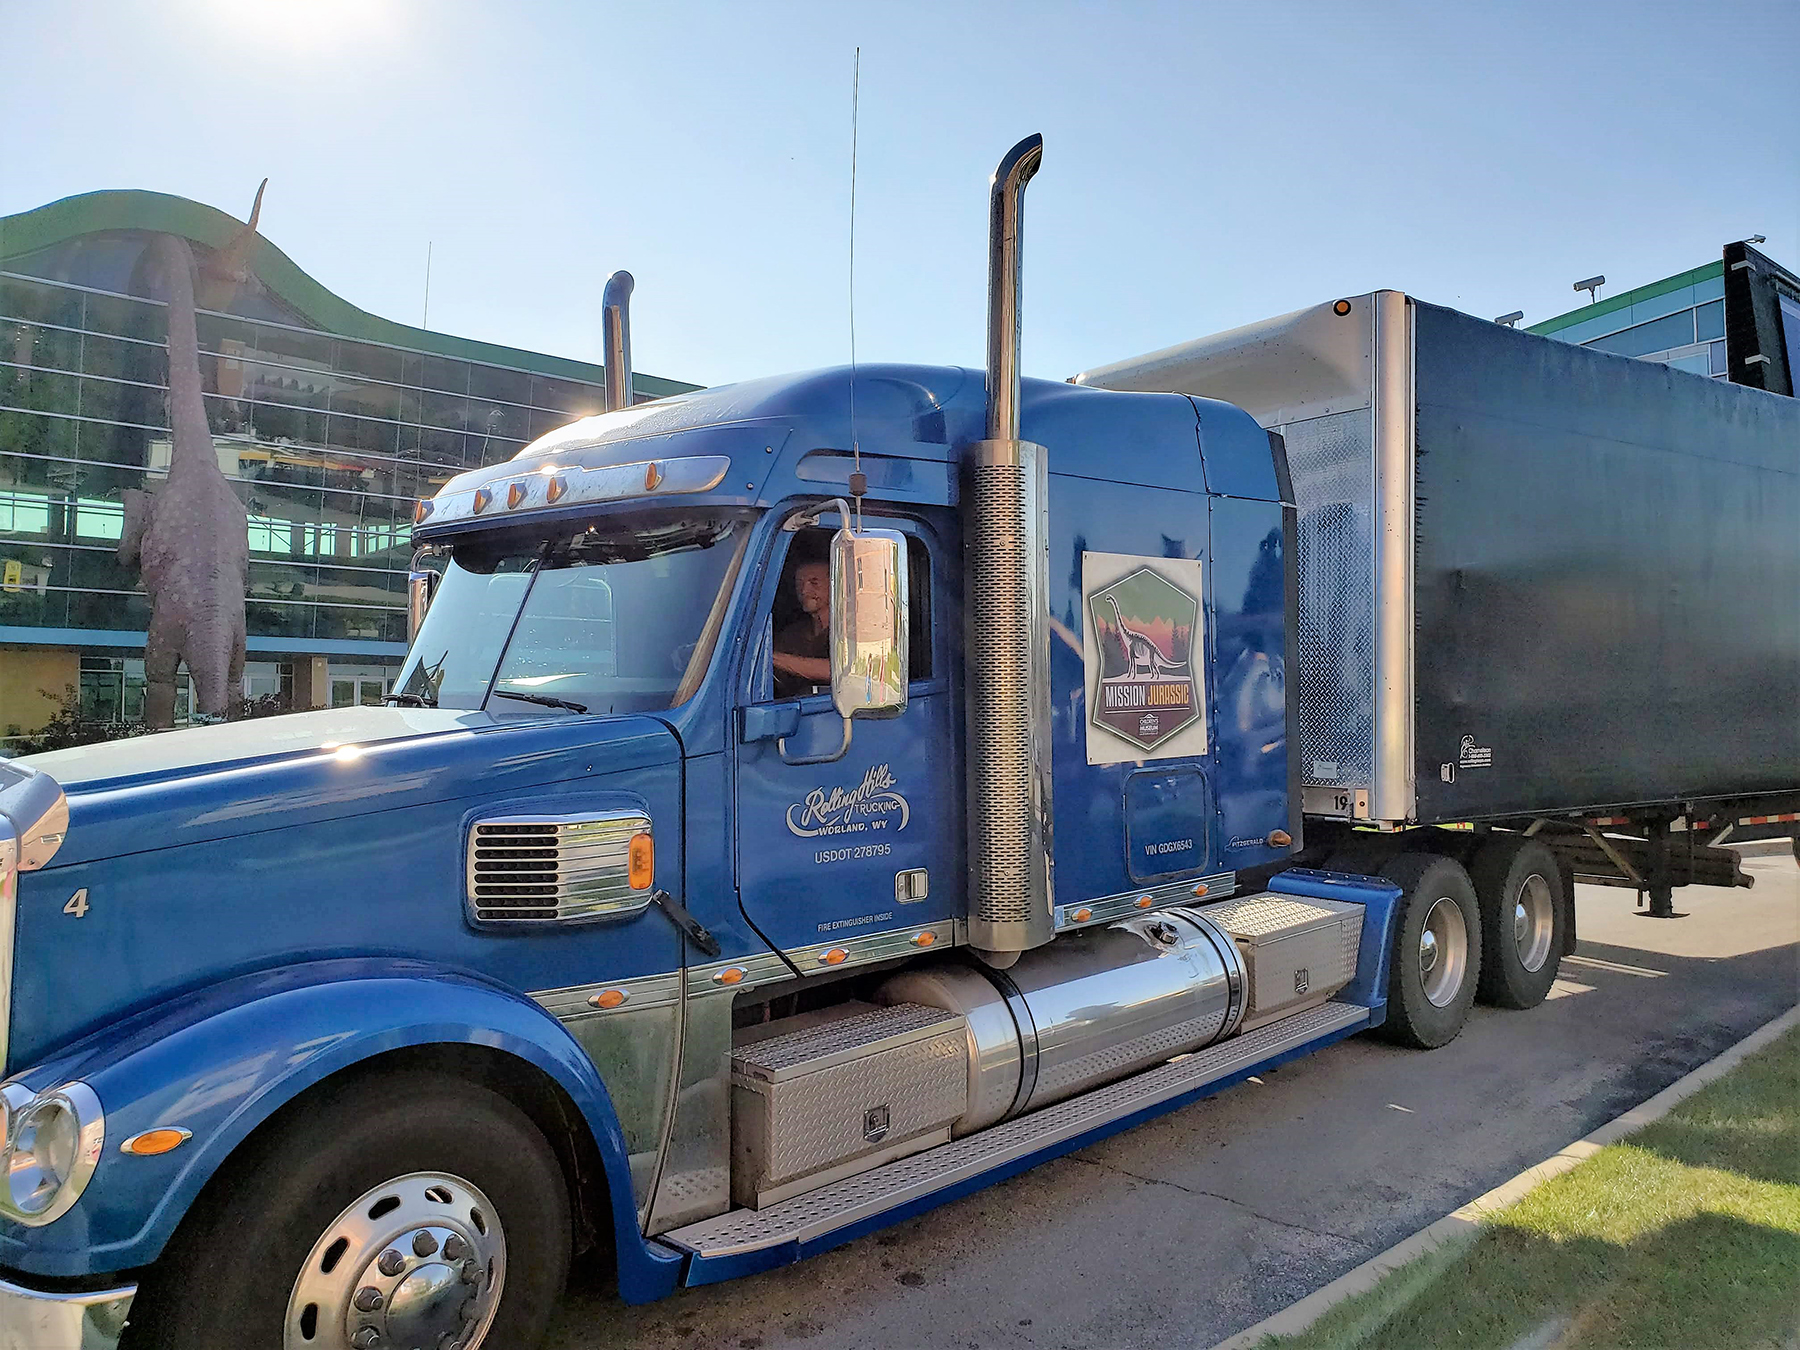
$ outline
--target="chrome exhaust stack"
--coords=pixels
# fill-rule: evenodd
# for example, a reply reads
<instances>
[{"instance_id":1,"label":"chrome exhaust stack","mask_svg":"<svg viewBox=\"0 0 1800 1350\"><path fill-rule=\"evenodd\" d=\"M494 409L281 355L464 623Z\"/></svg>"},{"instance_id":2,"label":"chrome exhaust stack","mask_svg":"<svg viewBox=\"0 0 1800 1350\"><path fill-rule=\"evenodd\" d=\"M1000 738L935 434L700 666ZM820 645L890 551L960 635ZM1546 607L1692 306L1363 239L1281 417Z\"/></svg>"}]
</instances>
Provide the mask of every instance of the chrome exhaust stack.
<instances>
[{"instance_id":1,"label":"chrome exhaust stack","mask_svg":"<svg viewBox=\"0 0 1800 1350\"><path fill-rule=\"evenodd\" d=\"M986 438L969 446L965 455L965 649L968 853L968 941L989 965L1002 969L1055 936L1052 877L1046 450L1020 439L1020 373L1021 214L1024 188L1042 163L1042 137L1034 134L1011 148L991 180Z\"/></svg>"},{"instance_id":2,"label":"chrome exhaust stack","mask_svg":"<svg viewBox=\"0 0 1800 1350\"><path fill-rule=\"evenodd\" d=\"M634 279L628 271L619 270L608 279L603 294L603 330L605 411L610 412L630 407L633 401L630 345L629 300L634 288Z\"/></svg>"}]
</instances>

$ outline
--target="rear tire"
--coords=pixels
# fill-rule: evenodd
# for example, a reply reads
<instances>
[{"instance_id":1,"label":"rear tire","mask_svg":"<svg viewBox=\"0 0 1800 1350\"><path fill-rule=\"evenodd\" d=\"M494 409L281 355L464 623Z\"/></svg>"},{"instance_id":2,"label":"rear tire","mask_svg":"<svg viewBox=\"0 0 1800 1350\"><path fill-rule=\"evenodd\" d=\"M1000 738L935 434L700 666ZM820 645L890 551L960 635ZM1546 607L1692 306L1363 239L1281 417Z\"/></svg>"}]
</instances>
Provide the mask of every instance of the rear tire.
<instances>
[{"instance_id":1,"label":"rear tire","mask_svg":"<svg viewBox=\"0 0 1800 1350\"><path fill-rule=\"evenodd\" d=\"M1449 1043L1462 1029L1475 997L1482 961L1480 912L1474 888L1463 866L1451 859L1432 854L1412 853L1397 855L1384 864L1380 874L1400 886L1404 892L1391 955L1386 1019L1381 1029L1386 1039L1415 1048L1430 1049Z\"/></svg>"},{"instance_id":2,"label":"rear tire","mask_svg":"<svg viewBox=\"0 0 1800 1350\"><path fill-rule=\"evenodd\" d=\"M1484 956L1477 993L1484 1002L1511 1009L1533 1008L1543 1001L1555 980L1566 937L1567 896L1562 871L1555 856L1542 842L1516 835L1497 835L1481 847L1470 870L1481 912Z\"/></svg>"},{"instance_id":3,"label":"rear tire","mask_svg":"<svg viewBox=\"0 0 1800 1350\"><path fill-rule=\"evenodd\" d=\"M125 1344L132 1350L352 1350L358 1329L379 1323L379 1346L462 1343L469 1350L526 1350L538 1344L566 1280L571 1244L568 1192L554 1152L535 1125L509 1101L484 1088L441 1074L398 1072L384 1078L361 1078L297 1112L228 1167L185 1222L140 1297Z\"/></svg>"}]
</instances>

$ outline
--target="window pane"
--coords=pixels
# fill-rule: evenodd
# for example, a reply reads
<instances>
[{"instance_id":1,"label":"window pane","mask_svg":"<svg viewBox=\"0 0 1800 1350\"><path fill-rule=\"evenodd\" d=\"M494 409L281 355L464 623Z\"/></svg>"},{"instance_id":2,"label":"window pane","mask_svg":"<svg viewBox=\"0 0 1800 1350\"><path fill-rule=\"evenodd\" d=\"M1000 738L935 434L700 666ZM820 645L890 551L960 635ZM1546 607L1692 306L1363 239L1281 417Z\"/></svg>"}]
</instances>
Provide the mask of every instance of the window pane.
<instances>
[{"instance_id":1,"label":"window pane","mask_svg":"<svg viewBox=\"0 0 1800 1350\"><path fill-rule=\"evenodd\" d=\"M1722 341L1716 341L1709 346L1710 360L1709 372L1713 375L1724 375L1727 371L1726 343Z\"/></svg>"},{"instance_id":2,"label":"window pane","mask_svg":"<svg viewBox=\"0 0 1800 1350\"><path fill-rule=\"evenodd\" d=\"M48 328L12 320L0 319L0 361L19 365L75 371L79 364L81 335L60 329Z\"/></svg>"},{"instance_id":3,"label":"window pane","mask_svg":"<svg viewBox=\"0 0 1800 1350\"><path fill-rule=\"evenodd\" d=\"M73 328L81 327L82 297L79 292L19 278L0 278L0 314L19 319L32 320Z\"/></svg>"},{"instance_id":4,"label":"window pane","mask_svg":"<svg viewBox=\"0 0 1800 1350\"><path fill-rule=\"evenodd\" d=\"M1595 349L1634 357L1694 343L1694 311L1684 310L1677 313L1611 335L1588 344Z\"/></svg>"},{"instance_id":5,"label":"window pane","mask_svg":"<svg viewBox=\"0 0 1800 1350\"><path fill-rule=\"evenodd\" d=\"M1723 300L1716 300L1700 306L1696 310L1697 335L1695 340L1706 341L1724 337Z\"/></svg>"},{"instance_id":6,"label":"window pane","mask_svg":"<svg viewBox=\"0 0 1800 1350\"><path fill-rule=\"evenodd\" d=\"M125 297L88 294L85 298L84 315L86 329L90 332L166 342L166 330L163 306Z\"/></svg>"}]
</instances>

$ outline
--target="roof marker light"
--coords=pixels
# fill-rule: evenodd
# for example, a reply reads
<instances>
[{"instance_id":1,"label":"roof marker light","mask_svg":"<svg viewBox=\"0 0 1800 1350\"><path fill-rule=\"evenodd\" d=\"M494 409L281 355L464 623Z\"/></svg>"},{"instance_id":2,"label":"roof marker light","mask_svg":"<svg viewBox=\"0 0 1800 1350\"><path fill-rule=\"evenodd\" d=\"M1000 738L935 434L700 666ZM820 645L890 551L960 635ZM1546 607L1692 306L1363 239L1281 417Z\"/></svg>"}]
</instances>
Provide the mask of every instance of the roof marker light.
<instances>
[{"instance_id":1,"label":"roof marker light","mask_svg":"<svg viewBox=\"0 0 1800 1350\"><path fill-rule=\"evenodd\" d=\"M476 489L473 499L473 512L478 514L485 510L492 502L493 496L491 489L485 487Z\"/></svg>"},{"instance_id":2,"label":"roof marker light","mask_svg":"<svg viewBox=\"0 0 1800 1350\"><path fill-rule=\"evenodd\" d=\"M644 484L646 491L655 490L663 481L666 476L662 465L656 462L652 462L646 465Z\"/></svg>"},{"instance_id":3,"label":"roof marker light","mask_svg":"<svg viewBox=\"0 0 1800 1350\"><path fill-rule=\"evenodd\" d=\"M1333 304L1333 310L1335 314L1341 317L1347 315L1351 312L1352 306L1350 301L1346 299L1341 299Z\"/></svg>"},{"instance_id":4,"label":"roof marker light","mask_svg":"<svg viewBox=\"0 0 1800 1350\"><path fill-rule=\"evenodd\" d=\"M528 488L525 483L516 481L509 485L507 499L507 505L509 509L518 507L526 498L528 494Z\"/></svg>"},{"instance_id":5,"label":"roof marker light","mask_svg":"<svg viewBox=\"0 0 1800 1350\"><path fill-rule=\"evenodd\" d=\"M546 499L548 504L554 504L567 492L567 481L561 476L550 477L546 490Z\"/></svg>"},{"instance_id":6,"label":"roof marker light","mask_svg":"<svg viewBox=\"0 0 1800 1350\"><path fill-rule=\"evenodd\" d=\"M414 524L422 524L431 515L434 508L432 502L428 499L419 499L415 505L414 516Z\"/></svg>"}]
</instances>

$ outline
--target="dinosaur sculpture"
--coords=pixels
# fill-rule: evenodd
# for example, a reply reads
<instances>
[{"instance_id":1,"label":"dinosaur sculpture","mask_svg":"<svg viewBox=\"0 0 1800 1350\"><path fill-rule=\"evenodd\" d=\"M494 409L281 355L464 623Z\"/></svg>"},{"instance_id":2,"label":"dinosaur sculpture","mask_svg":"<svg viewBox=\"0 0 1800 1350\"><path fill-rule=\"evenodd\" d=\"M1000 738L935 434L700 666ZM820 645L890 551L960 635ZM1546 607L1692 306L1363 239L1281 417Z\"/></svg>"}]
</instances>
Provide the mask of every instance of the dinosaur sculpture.
<instances>
[{"instance_id":1,"label":"dinosaur sculpture","mask_svg":"<svg viewBox=\"0 0 1800 1350\"><path fill-rule=\"evenodd\" d=\"M154 493L128 489L124 494L124 524L117 554L125 565L139 567L152 608L145 650L145 724L155 729L173 726L176 671L185 660L194 684L196 712L212 718L227 718L239 708L246 643L245 597L248 584L247 510L219 467L205 410L195 311L197 284L209 308L224 309L246 277L250 251L254 243L265 179L245 228L201 270L186 239L164 233L153 238L145 253L153 288L167 303L168 403L171 448L168 478Z\"/></svg>"},{"instance_id":2,"label":"dinosaur sculpture","mask_svg":"<svg viewBox=\"0 0 1800 1350\"><path fill-rule=\"evenodd\" d=\"M1106 599L1112 611L1114 626L1119 630L1121 644L1124 649L1129 674L1136 678L1152 678L1186 675L1190 671L1187 663L1175 663L1169 660L1149 637L1132 629L1125 623L1115 597L1108 595Z\"/></svg>"}]
</instances>

